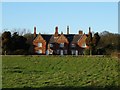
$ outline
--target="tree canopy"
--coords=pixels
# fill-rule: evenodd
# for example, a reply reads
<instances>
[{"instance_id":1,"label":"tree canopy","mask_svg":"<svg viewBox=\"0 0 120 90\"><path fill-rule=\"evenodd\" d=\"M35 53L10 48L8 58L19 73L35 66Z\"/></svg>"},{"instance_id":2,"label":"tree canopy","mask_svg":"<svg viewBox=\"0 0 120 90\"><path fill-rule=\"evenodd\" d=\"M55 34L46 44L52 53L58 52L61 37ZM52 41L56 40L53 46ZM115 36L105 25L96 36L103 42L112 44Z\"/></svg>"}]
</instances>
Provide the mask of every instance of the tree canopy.
<instances>
[{"instance_id":1,"label":"tree canopy","mask_svg":"<svg viewBox=\"0 0 120 90\"><path fill-rule=\"evenodd\" d=\"M22 36L18 36L20 35L16 32L12 33L14 34L12 36L11 33L12 32L6 31L2 34L2 53L5 54L17 54L15 52L19 50L20 51L24 51L20 53L23 54L25 54L25 51L26 53L29 48L29 45L25 42L28 40L24 37Z\"/></svg>"},{"instance_id":2,"label":"tree canopy","mask_svg":"<svg viewBox=\"0 0 120 90\"><path fill-rule=\"evenodd\" d=\"M97 54L102 55L100 54L105 55L105 54L109 55L112 54L114 52L120 52L120 34L116 34L108 32L109 31L105 31L100 33L98 34L99 33L95 33L93 36L91 32L89 33L87 38L86 41L86 45L90 46L89 47L89 50L90 54ZM12 35L10 31L6 31L4 32L3 32L0 38L1 38L2 44L1 43L2 50L2 54L33 54L33 47L32 43L33 39L33 34L29 33L23 35L23 36L18 34L17 32L14 32Z\"/></svg>"},{"instance_id":3,"label":"tree canopy","mask_svg":"<svg viewBox=\"0 0 120 90\"><path fill-rule=\"evenodd\" d=\"M93 33L89 32L88 37L86 39L86 45L89 46L90 54L91 55L94 53L95 49L95 48L97 45L100 39L100 37L98 33L98 32L94 34L93 38L92 35L92 34Z\"/></svg>"}]
</instances>

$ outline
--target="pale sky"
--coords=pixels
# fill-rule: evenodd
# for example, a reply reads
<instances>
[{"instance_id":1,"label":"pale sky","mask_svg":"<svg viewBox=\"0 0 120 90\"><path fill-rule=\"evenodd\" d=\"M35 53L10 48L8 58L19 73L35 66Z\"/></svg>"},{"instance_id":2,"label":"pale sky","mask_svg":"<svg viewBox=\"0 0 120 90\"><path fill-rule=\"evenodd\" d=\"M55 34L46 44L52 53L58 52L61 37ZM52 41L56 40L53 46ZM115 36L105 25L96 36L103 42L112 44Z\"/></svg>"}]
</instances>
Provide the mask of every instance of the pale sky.
<instances>
[{"instance_id":1,"label":"pale sky","mask_svg":"<svg viewBox=\"0 0 120 90\"><path fill-rule=\"evenodd\" d=\"M2 2L2 28L4 29L6 28L10 30L14 28L18 29L19 28L23 28L30 29L31 32L33 32L33 27L36 26L37 28L37 32L44 33L54 33L54 29L56 25L57 26L59 27L59 32L60 34L62 30L64 34L65 32L66 34L66 26L69 25L70 27L70 33L78 33L79 30L83 30L83 32L88 33L88 28L91 27L93 32L101 32L106 30L110 32L117 33L118 33L118 3L116 2Z\"/></svg>"}]
</instances>

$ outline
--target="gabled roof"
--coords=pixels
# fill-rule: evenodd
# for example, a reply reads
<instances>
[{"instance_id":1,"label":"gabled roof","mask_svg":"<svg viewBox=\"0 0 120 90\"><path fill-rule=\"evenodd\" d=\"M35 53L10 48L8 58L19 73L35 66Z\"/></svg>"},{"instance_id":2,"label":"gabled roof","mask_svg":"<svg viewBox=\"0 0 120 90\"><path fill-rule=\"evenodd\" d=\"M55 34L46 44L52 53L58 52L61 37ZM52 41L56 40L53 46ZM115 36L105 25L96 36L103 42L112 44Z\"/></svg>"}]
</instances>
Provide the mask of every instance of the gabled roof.
<instances>
[{"instance_id":1,"label":"gabled roof","mask_svg":"<svg viewBox=\"0 0 120 90\"><path fill-rule=\"evenodd\" d=\"M63 33L58 37L57 42L62 39L63 40L65 40L65 42L69 43L68 39Z\"/></svg>"},{"instance_id":2,"label":"gabled roof","mask_svg":"<svg viewBox=\"0 0 120 90\"><path fill-rule=\"evenodd\" d=\"M49 42L49 41L52 36L51 34L37 34L35 38L34 39L34 40L37 39L39 35L47 42Z\"/></svg>"},{"instance_id":3,"label":"gabled roof","mask_svg":"<svg viewBox=\"0 0 120 90\"><path fill-rule=\"evenodd\" d=\"M63 34L68 40L69 43L72 42L73 38L75 34ZM51 36L49 43L55 43L59 37L60 35L59 33L58 37L54 37L54 35Z\"/></svg>"},{"instance_id":4,"label":"gabled roof","mask_svg":"<svg viewBox=\"0 0 120 90\"><path fill-rule=\"evenodd\" d=\"M43 39L45 39L40 35L42 34L39 34L35 37L34 41L38 39L39 37Z\"/></svg>"},{"instance_id":5,"label":"gabled roof","mask_svg":"<svg viewBox=\"0 0 120 90\"><path fill-rule=\"evenodd\" d=\"M34 40L40 35L41 35L42 38L48 43L55 43L58 39L60 37L60 33L57 38L56 36L55 38L54 34L41 34L37 34L37 36ZM83 35L89 36L86 34L81 35L77 34L63 34L68 40L69 43L76 43L80 40Z\"/></svg>"},{"instance_id":6,"label":"gabled roof","mask_svg":"<svg viewBox=\"0 0 120 90\"><path fill-rule=\"evenodd\" d=\"M50 39L49 43L54 43L55 42L54 39L54 35L52 35Z\"/></svg>"},{"instance_id":7,"label":"gabled roof","mask_svg":"<svg viewBox=\"0 0 120 90\"><path fill-rule=\"evenodd\" d=\"M84 35L74 35L73 39L71 43L77 43L79 39L82 39L80 38Z\"/></svg>"},{"instance_id":8,"label":"gabled roof","mask_svg":"<svg viewBox=\"0 0 120 90\"><path fill-rule=\"evenodd\" d=\"M55 43L56 42L60 35L58 35L58 37L54 37L56 36L52 35L49 41L49 43Z\"/></svg>"}]
</instances>

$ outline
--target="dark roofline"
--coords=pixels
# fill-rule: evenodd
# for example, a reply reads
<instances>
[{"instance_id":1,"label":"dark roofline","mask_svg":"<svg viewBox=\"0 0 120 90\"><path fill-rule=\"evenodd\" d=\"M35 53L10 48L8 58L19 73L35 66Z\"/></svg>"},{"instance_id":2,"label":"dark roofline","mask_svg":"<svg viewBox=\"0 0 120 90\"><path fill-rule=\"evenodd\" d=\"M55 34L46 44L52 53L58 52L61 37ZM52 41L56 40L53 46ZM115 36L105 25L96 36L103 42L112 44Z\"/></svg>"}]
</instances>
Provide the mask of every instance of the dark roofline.
<instances>
[{"instance_id":1,"label":"dark roofline","mask_svg":"<svg viewBox=\"0 0 120 90\"><path fill-rule=\"evenodd\" d=\"M80 40L82 36L84 35L88 36L88 34L82 34L82 35L78 34L63 34L68 40L69 43L77 43L78 41L79 40ZM54 38L54 34L40 34L43 38L47 43L54 43L55 42L53 36ZM39 34L36 34L36 37L34 39L39 35ZM60 33L59 36L61 35Z\"/></svg>"}]
</instances>

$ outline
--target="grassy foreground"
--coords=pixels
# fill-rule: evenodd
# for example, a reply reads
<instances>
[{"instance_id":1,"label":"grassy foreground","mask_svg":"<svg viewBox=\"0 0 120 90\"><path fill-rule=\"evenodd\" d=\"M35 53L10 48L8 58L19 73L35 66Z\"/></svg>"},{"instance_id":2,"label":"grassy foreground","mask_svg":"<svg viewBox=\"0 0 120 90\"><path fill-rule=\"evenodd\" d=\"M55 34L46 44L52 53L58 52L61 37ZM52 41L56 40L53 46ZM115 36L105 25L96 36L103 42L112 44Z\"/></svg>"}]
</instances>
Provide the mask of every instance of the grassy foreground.
<instances>
[{"instance_id":1,"label":"grassy foreground","mask_svg":"<svg viewBox=\"0 0 120 90\"><path fill-rule=\"evenodd\" d=\"M39 88L37 89L43 88L47 90L49 89L47 88L52 88L51 90L53 90L53 87L57 90L62 89L62 87L67 88L71 90L73 87L79 90L79 89L93 88L98 88L98 89L102 88L113 89L113 90L117 88L116 87L120 86L119 81L119 64L117 59L108 57L96 57L80 56L76 57L70 56L3 56L2 59L2 87L5 88Z\"/></svg>"}]
</instances>

